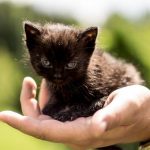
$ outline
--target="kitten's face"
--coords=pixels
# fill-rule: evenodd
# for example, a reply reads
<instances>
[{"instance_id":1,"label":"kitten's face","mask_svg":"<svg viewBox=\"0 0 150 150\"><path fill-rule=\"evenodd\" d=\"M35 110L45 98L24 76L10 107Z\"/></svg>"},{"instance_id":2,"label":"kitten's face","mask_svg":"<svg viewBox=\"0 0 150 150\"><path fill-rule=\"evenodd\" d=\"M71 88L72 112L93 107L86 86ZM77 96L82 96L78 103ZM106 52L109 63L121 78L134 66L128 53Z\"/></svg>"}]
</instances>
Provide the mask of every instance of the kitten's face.
<instances>
[{"instance_id":1,"label":"kitten's face","mask_svg":"<svg viewBox=\"0 0 150 150\"><path fill-rule=\"evenodd\" d=\"M97 28L90 28L84 31L81 31L74 28L58 24L54 25L50 25L50 24L44 26L40 26L32 23L26 22L25 24L26 42L30 55L30 59L33 67L38 74L54 84L60 85L65 84L72 82L74 82L84 77L86 73L89 62L91 56L95 46L95 42L97 34Z\"/></svg>"}]
</instances>

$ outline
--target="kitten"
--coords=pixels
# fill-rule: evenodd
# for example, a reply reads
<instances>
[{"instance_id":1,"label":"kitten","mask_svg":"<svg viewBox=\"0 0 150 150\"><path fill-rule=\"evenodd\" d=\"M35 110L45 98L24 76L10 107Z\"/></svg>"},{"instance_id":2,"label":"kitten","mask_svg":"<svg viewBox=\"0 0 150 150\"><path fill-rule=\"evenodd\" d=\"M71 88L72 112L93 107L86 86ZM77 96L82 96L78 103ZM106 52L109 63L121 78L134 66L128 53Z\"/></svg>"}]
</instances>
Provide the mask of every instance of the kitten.
<instances>
[{"instance_id":1,"label":"kitten","mask_svg":"<svg viewBox=\"0 0 150 150\"><path fill-rule=\"evenodd\" d=\"M25 39L27 47L29 51L31 64L37 73L39 75L46 79L47 87L49 89L50 93L49 103L45 107L43 110L43 113L52 117L60 121L69 121L74 120L79 117L87 117L92 115L98 110L102 108L107 97L111 92L117 89L128 85L137 84L142 84L143 82L139 74L133 65L124 62L115 58L109 54L105 52L100 51L99 49L95 48L95 44L98 31L97 27L91 27L85 30L74 28L76 27L61 25L63 24L46 24L43 26L39 24L32 23L28 21L24 23L25 33Z\"/></svg>"}]
</instances>

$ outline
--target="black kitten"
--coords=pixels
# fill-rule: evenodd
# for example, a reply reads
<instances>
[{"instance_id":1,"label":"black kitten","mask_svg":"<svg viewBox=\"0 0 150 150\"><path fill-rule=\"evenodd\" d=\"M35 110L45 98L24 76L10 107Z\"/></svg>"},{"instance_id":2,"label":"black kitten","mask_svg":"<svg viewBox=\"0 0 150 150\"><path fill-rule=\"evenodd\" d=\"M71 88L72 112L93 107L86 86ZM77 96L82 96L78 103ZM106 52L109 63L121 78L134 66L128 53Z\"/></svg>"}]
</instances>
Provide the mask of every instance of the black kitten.
<instances>
[{"instance_id":1,"label":"black kitten","mask_svg":"<svg viewBox=\"0 0 150 150\"><path fill-rule=\"evenodd\" d=\"M121 87L134 84L140 84L143 82L138 73L133 65L122 62L124 61L117 60L113 57L106 53L96 49L95 44L96 39L98 30L97 27L92 27L85 30L81 30L70 26L66 26L61 24L47 24L43 26L29 22L25 22L25 26L26 42L30 55L30 59L33 67L37 73L41 76L46 79L47 86L51 94L50 95L49 102L43 110L43 113L52 117L60 121L70 121L75 119L79 117L87 117L93 115L95 112L103 107L104 102L109 94L113 91Z\"/></svg>"}]
</instances>

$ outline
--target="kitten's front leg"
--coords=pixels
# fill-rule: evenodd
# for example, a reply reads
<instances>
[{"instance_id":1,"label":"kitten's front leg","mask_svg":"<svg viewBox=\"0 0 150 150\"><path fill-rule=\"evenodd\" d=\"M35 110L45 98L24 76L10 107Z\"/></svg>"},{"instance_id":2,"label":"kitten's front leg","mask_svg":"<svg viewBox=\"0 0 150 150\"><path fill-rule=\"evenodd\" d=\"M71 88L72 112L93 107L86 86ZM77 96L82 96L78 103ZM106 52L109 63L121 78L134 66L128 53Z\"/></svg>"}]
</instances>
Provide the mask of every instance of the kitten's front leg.
<instances>
[{"instance_id":1,"label":"kitten's front leg","mask_svg":"<svg viewBox=\"0 0 150 150\"><path fill-rule=\"evenodd\" d=\"M70 104L72 105L67 105L57 112L53 117L55 119L63 122L67 121L71 121L76 119L80 117L87 117L87 115L85 114L83 114L82 109L85 113L85 111L87 107L85 106L82 105L84 104L77 104L79 105L75 104Z\"/></svg>"},{"instance_id":2,"label":"kitten's front leg","mask_svg":"<svg viewBox=\"0 0 150 150\"><path fill-rule=\"evenodd\" d=\"M55 97L51 98L50 99L48 103L47 103L43 110L42 109L43 114L50 116L53 118L55 118L53 117L57 115L57 113L61 112L59 111L63 109L63 107L65 107L63 103L62 102L55 99L53 98ZM52 99L54 100L51 100Z\"/></svg>"},{"instance_id":3,"label":"kitten's front leg","mask_svg":"<svg viewBox=\"0 0 150 150\"><path fill-rule=\"evenodd\" d=\"M87 117L91 116L98 110L102 108L104 104L106 99L107 99L107 97L103 97L103 98L90 104L81 103L68 105L66 106L56 114L55 113L54 119L61 121L72 121L80 117Z\"/></svg>"},{"instance_id":4,"label":"kitten's front leg","mask_svg":"<svg viewBox=\"0 0 150 150\"><path fill-rule=\"evenodd\" d=\"M50 116L55 119L63 122L67 121L71 121L76 119L80 117L87 117L91 116L98 110L102 108L104 104L107 97L103 97L103 98L99 100L92 103L87 104L83 103L73 104L75 103L73 103L69 105L65 105L64 103L58 102L52 105L53 104L49 104L44 108L43 113Z\"/></svg>"}]
</instances>

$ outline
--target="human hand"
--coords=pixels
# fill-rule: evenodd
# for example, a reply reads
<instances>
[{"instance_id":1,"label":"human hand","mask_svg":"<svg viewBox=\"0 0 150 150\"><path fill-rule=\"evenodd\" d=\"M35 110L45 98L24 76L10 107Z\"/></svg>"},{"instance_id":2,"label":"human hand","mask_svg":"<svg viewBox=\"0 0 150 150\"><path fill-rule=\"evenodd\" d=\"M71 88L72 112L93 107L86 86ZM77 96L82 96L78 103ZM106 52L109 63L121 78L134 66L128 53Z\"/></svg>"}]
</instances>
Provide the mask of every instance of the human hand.
<instances>
[{"instance_id":1,"label":"human hand","mask_svg":"<svg viewBox=\"0 0 150 150\"><path fill-rule=\"evenodd\" d=\"M105 104L104 108L96 112L92 117L75 119L77 120L63 123L53 119L48 116L42 114L41 111L44 106L47 102L48 98L47 89L44 81L42 82L40 94L38 103L35 99L36 91L36 84L33 79L29 78L25 78L23 84L21 95L21 103L22 109L24 116L21 115L14 112L6 111L0 113L0 120L7 123L13 127L25 133L44 140L64 143L70 146L74 149L83 149L98 147L102 147L115 144L121 143L125 143L143 140L150 138L150 129L149 125L150 121L150 91L145 87L138 85L129 86L124 88L119 89L110 94Z\"/></svg>"}]
</instances>

